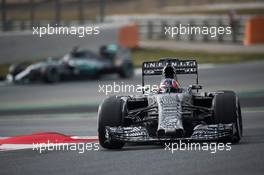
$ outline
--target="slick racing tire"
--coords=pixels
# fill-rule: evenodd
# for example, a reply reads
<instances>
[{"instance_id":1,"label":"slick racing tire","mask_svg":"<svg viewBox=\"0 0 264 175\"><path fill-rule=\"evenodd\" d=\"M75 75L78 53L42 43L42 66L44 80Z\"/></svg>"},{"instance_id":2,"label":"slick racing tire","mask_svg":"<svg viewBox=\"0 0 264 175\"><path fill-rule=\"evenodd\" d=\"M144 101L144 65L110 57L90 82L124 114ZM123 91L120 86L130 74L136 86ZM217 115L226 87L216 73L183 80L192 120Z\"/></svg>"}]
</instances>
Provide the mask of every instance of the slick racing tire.
<instances>
[{"instance_id":1,"label":"slick racing tire","mask_svg":"<svg viewBox=\"0 0 264 175\"><path fill-rule=\"evenodd\" d=\"M119 74L120 77L123 78L129 78L133 77L134 73L134 68L132 63L128 62L129 63L124 63L120 69Z\"/></svg>"},{"instance_id":2,"label":"slick racing tire","mask_svg":"<svg viewBox=\"0 0 264 175\"><path fill-rule=\"evenodd\" d=\"M48 68L46 69L44 77L44 81L47 83L56 83L60 81L60 75L58 69L53 67Z\"/></svg>"},{"instance_id":3,"label":"slick racing tire","mask_svg":"<svg viewBox=\"0 0 264 175\"><path fill-rule=\"evenodd\" d=\"M26 65L22 63L23 64L19 64L11 65L9 69L9 74L13 76L13 77L20 73L21 72L26 69L27 66Z\"/></svg>"},{"instance_id":4,"label":"slick racing tire","mask_svg":"<svg viewBox=\"0 0 264 175\"><path fill-rule=\"evenodd\" d=\"M219 124L220 123L225 124L234 123L236 128L236 131L233 136L227 140L233 143L238 143L240 140L242 136L243 127L242 122L242 118L240 105L239 100L235 93L232 91L219 91L217 95L214 98L213 102L214 112L213 119L215 124Z\"/></svg>"},{"instance_id":5,"label":"slick racing tire","mask_svg":"<svg viewBox=\"0 0 264 175\"><path fill-rule=\"evenodd\" d=\"M123 101L121 98L114 96L113 96L104 100L104 101L99 108L98 115L98 132L99 142L102 147L109 149L120 149L124 146L124 142L118 141L112 141L107 140L105 136L106 132L106 126L114 127L117 126L122 126L122 113Z\"/></svg>"}]
</instances>

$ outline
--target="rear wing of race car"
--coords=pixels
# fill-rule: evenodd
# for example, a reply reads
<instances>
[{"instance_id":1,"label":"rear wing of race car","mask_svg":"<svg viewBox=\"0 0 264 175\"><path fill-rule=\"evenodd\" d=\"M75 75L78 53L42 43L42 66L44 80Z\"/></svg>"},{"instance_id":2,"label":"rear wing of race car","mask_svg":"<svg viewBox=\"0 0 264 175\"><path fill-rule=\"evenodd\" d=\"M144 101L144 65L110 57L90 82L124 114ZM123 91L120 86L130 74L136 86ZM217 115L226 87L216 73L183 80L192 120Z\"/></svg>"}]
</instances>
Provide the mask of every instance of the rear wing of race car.
<instances>
[{"instance_id":1,"label":"rear wing of race car","mask_svg":"<svg viewBox=\"0 0 264 175\"><path fill-rule=\"evenodd\" d=\"M181 60L173 58L163 58L158 61L144 62L143 61L142 68L142 87L144 87L144 77L147 76L158 75L162 75L163 68L167 65L169 64L175 68L176 72L176 74L196 74L196 83L198 86L198 65L196 60Z\"/></svg>"}]
</instances>

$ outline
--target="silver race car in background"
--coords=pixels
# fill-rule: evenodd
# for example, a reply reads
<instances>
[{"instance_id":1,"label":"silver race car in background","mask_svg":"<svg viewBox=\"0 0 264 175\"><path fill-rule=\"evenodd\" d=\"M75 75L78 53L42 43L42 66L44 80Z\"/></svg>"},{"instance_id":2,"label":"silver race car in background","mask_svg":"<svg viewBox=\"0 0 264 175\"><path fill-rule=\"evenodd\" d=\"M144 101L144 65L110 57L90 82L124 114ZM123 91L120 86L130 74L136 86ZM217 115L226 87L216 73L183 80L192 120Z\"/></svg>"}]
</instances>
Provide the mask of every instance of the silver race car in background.
<instances>
[{"instance_id":1,"label":"silver race car in background","mask_svg":"<svg viewBox=\"0 0 264 175\"><path fill-rule=\"evenodd\" d=\"M198 91L202 88L198 83L198 66L196 60L180 60L169 58L158 61L146 62L142 63L142 86L144 87L144 76L162 75L164 79L160 89L154 92L147 93L143 91L143 94L138 96L134 95L126 96L112 96L105 99L99 108L98 115L98 132L99 142L102 147L110 149L120 149L127 143L152 143L183 140L190 141L219 141L236 143L239 142L242 136L242 118L239 100L236 94L232 91L205 92L201 93ZM179 74L196 74L196 84L190 86L186 88L180 88L177 77Z\"/></svg>"},{"instance_id":2,"label":"silver race car in background","mask_svg":"<svg viewBox=\"0 0 264 175\"><path fill-rule=\"evenodd\" d=\"M62 57L61 59L57 60L49 58L47 60L39 62L29 65L20 64L16 65L12 65L9 70L9 74L7 76L7 80L15 83L24 82L43 81L47 83L55 83L62 80L66 80L83 79L90 78L97 79L103 74L116 73L122 78L128 78L132 77L134 72L133 65L131 57L130 50L125 48L120 47L114 44L110 44L101 47L98 55L88 50L79 49L78 47L74 47L71 52Z\"/></svg>"}]
</instances>

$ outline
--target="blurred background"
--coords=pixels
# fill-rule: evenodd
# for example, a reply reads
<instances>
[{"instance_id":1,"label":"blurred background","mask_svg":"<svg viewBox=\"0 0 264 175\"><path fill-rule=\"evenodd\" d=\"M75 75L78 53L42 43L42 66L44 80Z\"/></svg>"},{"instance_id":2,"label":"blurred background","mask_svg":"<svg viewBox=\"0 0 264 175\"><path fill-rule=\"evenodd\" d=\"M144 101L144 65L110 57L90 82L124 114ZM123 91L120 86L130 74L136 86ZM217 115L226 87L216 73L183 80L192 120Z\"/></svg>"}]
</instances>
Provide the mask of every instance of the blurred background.
<instances>
[{"instance_id":1,"label":"blurred background","mask_svg":"<svg viewBox=\"0 0 264 175\"><path fill-rule=\"evenodd\" d=\"M204 90L214 91L221 89L228 89L236 91L242 98L242 105L247 107L262 106L264 93L264 83L263 78L264 60L264 2L260 0L1 0L0 13L1 17L0 26L0 74L3 81L0 82L0 114L3 116L29 114L36 115L59 113L91 113L95 117L98 106L107 95L99 92L99 85L113 84L112 82L137 85L141 83L141 72L140 67L143 61L156 60L162 57L174 57L184 59L197 59L199 64L200 83L204 86ZM48 84L40 82L36 83L15 84L6 82L5 78L11 65L24 62L28 65L51 57L59 59L68 55L75 46L96 54L100 54L100 47L113 44L131 50L128 56L134 67L134 76L123 77L110 74L82 81L78 80ZM49 35L41 37L32 34L32 27L48 26L98 26L101 34L83 37L58 35ZM172 37L165 35L164 26L178 26L178 24L196 26L228 26L232 27L232 34L218 35L212 38L207 35L179 35ZM67 130L60 128L41 128L45 130L54 130L74 134L85 134L87 130L84 124L83 128ZM7 135L14 135L18 133L25 133L29 130L11 131L6 128L13 128L13 124L9 126L0 127L0 134ZM149 83L159 84L160 78L152 78ZM32 132L39 131L39 128L30 127ZM95 134L94 129L91 133Z\"/></svg>"},{"instance_id":2,"label":"blurred background","mask_svg":"<svg viewBox=\"0 0 264 175\"><path fill-rule=\"evenodd\" d=\"M25 150L1 153L1 174L54 174L127 174L131 171L135 174L148 174L152 173L161 174L174 174L180 170L180 174L235 174L263 174L263 158L264 126L264 0L258 0L0 0L0 138L21 135L29 135L33 133L52 132L75 136L97 136L97 112L99 104L109 95L134 94L130 92L110 93L106 95L105 91L100 91L100 87L108 85L141 85L141 65L143 61L156 60L163 57L174 57L182 59L196 59L199 64L199 82L203 87L202 91L232 90L237 93L241 101L244 130L241 144L232 145L232 151L217 152L217 158L208 152L200 151L179 151L173 155L169 155L163 149L150 147L129 148L122 151L91 151L79 156L76 152L70 151L46 152L42 155ZM165 27L181 25L185 25L210 27L217 26L232 27L232 34L218 35L212 38L207 35L178 35L172 38L165 34ZM32 34L32 28L48 26L84 26L99 27L100 34L86 36L82 38L71 35L47 35L40 37ZM6 77L10 70L19 75L18 79L32 72L37 80L44 78L45 81L16 83L7 81ZM70 81L58 81L59 72L63 72L68 75L78 75L84 71L84 79L80 79L73 76ZM159 85L162 77L147 77L147 83ZM0 151L8 149L22 149L12 145L0 145ZM182 76L181 81L195 83L195 77ZM101 76L95 73L99 70L107 70L115 74L105 74ZM35 66L26 67L32 64L41 62ZM50 66L57 69L46 69ZM90 78L86 77L88 73Z\"/></svg>"},{"instance_id":3,"label":"blurred background","mask_svg":"<svg viewBox=\"0 0 264 175\"><path fill-rule=\"evenodd\" d=\"M195 57L201 63L212 63L237 62L251 60L258 60L263 54L263 45L255 45L263 43L263 37L261 33L263 29L263 18L264 6L263 1L259 0L125 0L24 0L1 0L0 47L0 73L3 77L7 72L7 67L11 64L18 61L33 61L45 58L50 56L55 57L61 57L70 50L75 45L97 51L100 46L105 44L114 43L128 47L132 49L133 60L136 66L140 66L142 62L142 58L147 59L153 59L153 57L158 57L174 55L180 57ZM64 26L97 25L104 25L101 29L103 31L99 37L80 38L72 37L48 36L41 39L31 34L32 27L37 27L46 26L46 24ZM232 26L232 34L218 35L212 38L207 35L178 35L172 38L164 34L164 27L169 26L178 26L178 24L196 26ZM133 40L134 44L119 43L119 32L121 26L133 23L137 26L138 38ZM252 45L249 47L244 47L244 45Z\"/></svg>"}]
</instances>

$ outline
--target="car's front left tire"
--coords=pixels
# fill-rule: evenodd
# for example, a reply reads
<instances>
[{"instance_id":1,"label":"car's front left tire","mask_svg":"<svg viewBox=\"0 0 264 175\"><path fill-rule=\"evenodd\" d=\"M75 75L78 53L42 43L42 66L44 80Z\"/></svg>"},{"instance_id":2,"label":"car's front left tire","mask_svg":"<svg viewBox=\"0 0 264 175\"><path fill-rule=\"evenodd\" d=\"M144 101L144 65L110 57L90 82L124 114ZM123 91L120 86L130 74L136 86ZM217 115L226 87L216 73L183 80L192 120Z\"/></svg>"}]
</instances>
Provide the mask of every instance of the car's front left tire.
<instances>
[{"instance_id":1,"label":"car's front left tire","mask_svg":"<svg viewBox=\"0 0 264 175\"><path fill-rule=\"evenodd\" d=\"M98 115L98 132L99 142L102 147L109 149L121 149L124 145L125 143L121 141L115 141L107 140L106 136L106 126L115 127L122 126L122 110L124 102L123 101L121 98L115 96L111 96L111 97L106 98L100 106L99 108Z\"/></svg>"}]
</instances>

